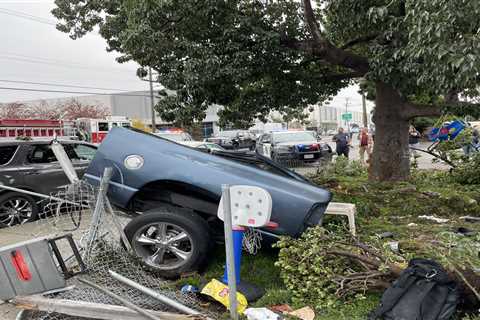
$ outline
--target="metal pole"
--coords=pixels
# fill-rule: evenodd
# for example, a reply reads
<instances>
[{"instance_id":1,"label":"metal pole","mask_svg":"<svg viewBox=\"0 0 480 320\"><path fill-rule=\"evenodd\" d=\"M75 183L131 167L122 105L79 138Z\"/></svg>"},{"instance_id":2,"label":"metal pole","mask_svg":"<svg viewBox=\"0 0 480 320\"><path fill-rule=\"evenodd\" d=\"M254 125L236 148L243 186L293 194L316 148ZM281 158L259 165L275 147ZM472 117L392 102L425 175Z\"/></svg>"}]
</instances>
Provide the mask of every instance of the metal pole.
<instances>
[{"instance_id":1,"label":"metal pole","mask_svg":"<svg viewBox=\"0 0 480 320\"><path fill-rule=\"evenodd\" d=\"M224 229L225 237L226 257L227 267L228 281L229 293L230 315L232 320L238 320L237 303L237 295L235 266L234 249L233 233L232 218L231 209L230 186L225 184L222 187L222 196L224 219Z\"/></svg>"},{"instance_id":2,"label":"metal pole","mask_svg":"<svg viewBox=\"0 0 480 320\"><path fill-rule=\"evenodd\" d=\"M84 279L78 277L78 281L96 289L107 295L112 298L120 302L127 307L137 312L147 318L151 320L161 320L161 319L149 313L145 310L137 306L131 302L104 288L94 283Z\"/></svg>"},{"instance_id":3,"label":"metal pole","mask_svg":"<svg viewBox=\"0 0 480 320\"><path fill-rule=\"evenodd\" d=\"M152 129L152 133L155 133L156 131L156 126L155 111L155 107L153 89L152 70L150 66L149 68L149 78L150 90L151 108L152 116L151 121Z\"/></svg>"},{"instance_id":4,"label":"metal pole","mask_svg":"<svg viewBox=\"0 0 480 320\"><path fill-rule=\"evenodd\" d=\"M95 240L99 226L103 213L105 209L104 204L104 198L107 192L109 183L112 176L113 169L110 167L106 167L100 182L94 212L93 212L91 224L89 229L88 236L84 253L82 257L85 261L88 256Z\"/></svg>"},{"instance_id":5,"label":"metal pole","mask_svg":"<svg viewBox=\"0 0 480 320\"><path fill-rule=\"evenodd\" d=\"M104 199L107 211L111 214L113 222L115 226L121 237L121 239L127 251L128 252L132 252L132 249L124 230L121 225L118 219L117 215L113 209L111 204L108 198Z\"/></svg>"},{"instance_id":6,"label":"metal pole","mask_svg":"<svg viewBox=\"0 0 480 320\"><path fill-rule=\"evenodd\" d=\"M84 208L88 208L88 206L75 202L56 197L30 191L13 187L2 185L0 183L0 189L3 189L12 191L26 194L54 201L62 202L74 205L83 207Z\"/></svg>"},{"instance_id":7,"label":"metal pole","mask_svg":"<svg viewBox=\"0 0 480 320\"><path fill-rule=\"evenodd\" d=\"M120 282L132 288L136 289L145 294L167 305L187 314L192 315L200 315L202 314L198 311L190 308L157 292L140 284L113 271L109 269L109 274L115 279Z\"/></svg>"}]
</instances>

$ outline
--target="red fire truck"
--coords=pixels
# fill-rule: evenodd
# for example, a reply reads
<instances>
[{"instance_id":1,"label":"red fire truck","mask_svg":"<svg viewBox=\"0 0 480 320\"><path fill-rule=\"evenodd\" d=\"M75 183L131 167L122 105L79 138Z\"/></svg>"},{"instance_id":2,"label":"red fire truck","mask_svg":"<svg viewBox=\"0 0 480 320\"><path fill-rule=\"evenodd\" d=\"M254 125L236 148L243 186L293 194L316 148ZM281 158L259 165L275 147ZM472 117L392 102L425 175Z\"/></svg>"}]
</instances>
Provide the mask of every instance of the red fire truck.
<instances>
[{"instance_id":1,"label":"red fire truck","mask_svg":"<svg viewBox=\"0 0 480 320\"><path fill-rule=\"evenodd\" d=\"M131 127L131 121L125 117L116 116L112 116L105 119L99 119L81 118L76 121L76 125L81 135L85 135L85 140L94 143L101 143L106 136L109 130L110 130L114 127L124 127L126 128Z\"/></svg>"},{"instance_id":2,"label":"red fire truck","mask_svg":"<svg viewBox=\"0 0 480 320\"><path fill-rule=\"evenodd\" d=\"M63 124L61 120L36 120L14 119L0 119L0 138L7 138L14 139L18 137L29 137L33 138L37 137L40 138L59 136L64 136L64 129Z\"/></svg>"}]
</instances>

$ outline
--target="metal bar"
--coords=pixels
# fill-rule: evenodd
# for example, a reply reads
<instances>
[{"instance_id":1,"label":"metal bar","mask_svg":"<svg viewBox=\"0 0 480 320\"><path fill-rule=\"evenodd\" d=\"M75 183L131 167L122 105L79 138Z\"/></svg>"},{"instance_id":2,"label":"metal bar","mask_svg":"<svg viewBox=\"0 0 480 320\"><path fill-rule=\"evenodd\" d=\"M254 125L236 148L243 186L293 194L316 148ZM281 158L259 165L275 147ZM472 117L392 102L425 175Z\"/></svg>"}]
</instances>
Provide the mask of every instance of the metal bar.
<instances>
[{"instance_id":1,"label":"metal bar","mask_svg":"<svg viewBox=\"0 0 480 320\"><path fill-rule=\"evenodd\" d=\"M37 295L31 296L18 296L11 300L12 304L19 308L23 308L26 312L17 318L17 320L31 320L32 316L29 311L42 311L46 314L40 318L34 317L38 320L43 320L55 318L57 314L65 315L70 317L62 317L62 319L74 319L123 320L135 320L144 319L136 311L121 305L105 304L74 300L47 298ZM147 312L163 320L205 320L202 317L150 310L151 309L143 309Z\"/></svg>"},{"instance_id":2,"label":"metal bar","mask_svg":"<svg viewBox=\"0 0 480 320\"><path fill-rule=\"evenodd\" d=\"M128 252L131 252L132 250L130 243L125 233L123 228L121 226L119 220L118 222L118 217L114 211L108 198L105 198L105 203L107 211L112 215L112 219L115 226L121 237L121 239L124 245Z\"/></svg>"},{"instance_id":3,"label":"metal bar","mask_svg":"<svg viewBox=\"0 0 480 320\"><path fill-rule=\"evenodd\" d=\"M228 280L229 294L230 316L232 320L238 320L237 303L237 297L236 278L235 267L234 246L233 233L232 218L231 209L230 186L225 184L222 187L222 196L224 219L225 246L226 250L226 257Z\"/></svg>"},{"instance_id":4,"label":"metal bar","mask_svg":"<svg viewBox=\"0 0 480 320\"><path fill-rule=\"evenodd\" d=\"M140 314L149 319L154 320L161 320L161 319L151 314L127 300L104 288L96 284L84 279L81 278L77 279L81 282L98 290L120 302L127 307L138 312Z\"/></svg>"},{"instance_id":5,"label":"metal bar","mask_svg":"<svg viewBox=\"0 0 480 320\"><path fill-rule=\"evenodd\" d=\"M1 185L0 183L0 188L3 189L13 191L30 195L55 201L68 203L71 204L83 207L84 208L88 208L88 206L83 205L79 203L74 202L60 198L35 192L25 190L9 186Z\"/></svg>"},{"instance_id":6,"label":"metal bar","mask_svg":"<svg viewBox=\"0 0 480 320\"><path fill-rule=\"evenodd\" d=\"M62 145L56 140L54 140L51 145L51 149L58 161L62 169L69 180L71 184L78 182L79 180L77 173L75 170L71 161Z\"/></svg>"},{"instance_id":7,"label":"metal bar","mask_svg":"<svg viewBox=\"0 0 480 320\"><path fill-rule=\"evenodd\" d=\"M104 210L104 198L106 195L113 170L111 167L106 167L100 182L95 208L92 217L92 219L88 234L86 245L86 249L82 258L83 258L85 261L89 254L97 235L98 229Z\"/></svg>"},{"instance_id":8,"label":"metal bar","mask_svg":"<svg viewBox=\"0 0 480 320\"><path fill-rule=\"evenodd\" d=\"M185 313L191 315L200 315L202 314L198 311L190 308L182 304L159 293L151 289L141 285L113 271L109 270L110 275L115 279L120 282L128 286L138 290L147 295L177 310Z\"/></svg>"},{"instance_id":9,"label":"metal bar","mask_svg":"<svg viewBox=\"0 0 480 320\"><path fill-rule=\"evenodd\" d=\"M56 258L60 268L61 268L64 277L67 278L69 277L69 272L64 260L58 247L54 239L49 241L50 246L52 249Z\"/></svg>"}]
</instances>

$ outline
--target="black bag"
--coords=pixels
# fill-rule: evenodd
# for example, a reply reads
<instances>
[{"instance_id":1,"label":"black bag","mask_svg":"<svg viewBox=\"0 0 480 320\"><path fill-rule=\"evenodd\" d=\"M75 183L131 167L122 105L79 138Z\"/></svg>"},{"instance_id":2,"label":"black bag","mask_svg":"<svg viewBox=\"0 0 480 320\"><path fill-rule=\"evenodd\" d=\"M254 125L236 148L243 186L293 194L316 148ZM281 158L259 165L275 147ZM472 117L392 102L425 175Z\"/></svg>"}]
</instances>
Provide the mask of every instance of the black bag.
<instances>
[{"instance_id":1,"label":"black bag","mask_svg":"<svg viewBox=\"0 0 480 320\"><path fill-rule=\"evenodd\" d=\"M451 319L455 312L459 298L457 284L449 279L448 275L441 265L434 261L423 259L412 259L409 263L408 268L404 270L396 281L383 293L379 307L370 315L369 320L383 319L386 320L446 320Z\"/></svg>"}]
</instances>

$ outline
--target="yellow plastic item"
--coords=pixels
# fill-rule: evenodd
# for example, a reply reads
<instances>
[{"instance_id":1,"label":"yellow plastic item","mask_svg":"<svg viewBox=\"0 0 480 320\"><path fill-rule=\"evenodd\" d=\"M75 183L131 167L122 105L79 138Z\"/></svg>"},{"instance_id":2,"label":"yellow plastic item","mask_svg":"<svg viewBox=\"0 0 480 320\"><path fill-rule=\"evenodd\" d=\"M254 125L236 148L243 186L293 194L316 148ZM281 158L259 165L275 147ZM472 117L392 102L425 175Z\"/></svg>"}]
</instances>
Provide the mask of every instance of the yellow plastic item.
<instances>
[{"instance_id":1,"label":"yellow plastic item","mask_svg":"<svg viewBox=\"0 0 480 320\"><path fill-rule=\"evenodd\" d=\"M229 309L229 290L228 286L217 280L213 279L202 289L201 293L209 296L221 303ZM237 311L241 314L243 314L248 304L246 299L244 295L238 292L237 293Z\"/></svg>"}]
</instances>

